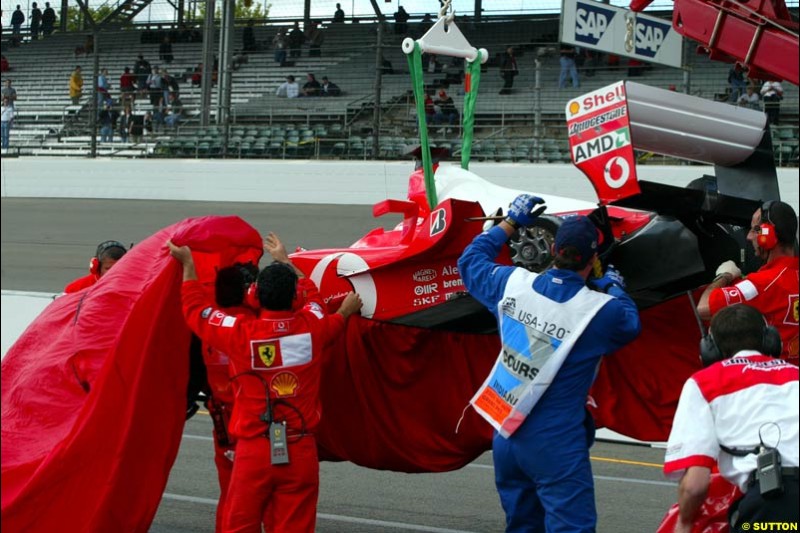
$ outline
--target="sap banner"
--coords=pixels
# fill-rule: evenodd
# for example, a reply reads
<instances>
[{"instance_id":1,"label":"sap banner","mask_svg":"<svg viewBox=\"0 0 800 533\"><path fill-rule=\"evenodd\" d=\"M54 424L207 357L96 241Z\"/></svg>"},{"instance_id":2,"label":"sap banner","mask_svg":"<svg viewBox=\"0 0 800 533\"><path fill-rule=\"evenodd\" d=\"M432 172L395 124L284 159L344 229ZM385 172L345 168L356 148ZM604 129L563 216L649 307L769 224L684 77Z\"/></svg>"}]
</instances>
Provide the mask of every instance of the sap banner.
<instances>
[{"instance_id":1,"label":"sap banner","mask_svg":"<svg viewBox=\"0 0 800 533\"><path fill-rule=\"evenodd\" d=\"M671 27L671 21L645 15L591 0L563 0L561 30L561 42L581 47L638 59L645 62L657 63L679 68L682 66L682 37Z\"/></svg>"}]
</instances>

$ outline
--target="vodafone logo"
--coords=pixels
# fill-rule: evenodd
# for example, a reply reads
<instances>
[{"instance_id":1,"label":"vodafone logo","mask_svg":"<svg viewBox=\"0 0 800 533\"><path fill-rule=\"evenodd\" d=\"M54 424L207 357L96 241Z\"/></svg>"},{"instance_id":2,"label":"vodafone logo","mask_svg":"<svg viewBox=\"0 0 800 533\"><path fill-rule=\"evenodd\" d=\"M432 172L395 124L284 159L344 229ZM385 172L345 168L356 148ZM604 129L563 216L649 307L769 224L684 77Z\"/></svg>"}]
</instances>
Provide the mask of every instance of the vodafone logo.
<instances>
[{"instance_id":1,"label":"vodafone logo","mask_svg":"<svg viewBox=\"0 0 800 533\"><path fill-rule=\"evenodd\" d=\"M607 185L613 189L618 189L624 186L630 175L630 166L628 162L624 157L616 156L610 159L609 159L604 168L604 179Z\"/></svg>"}]
</instances>

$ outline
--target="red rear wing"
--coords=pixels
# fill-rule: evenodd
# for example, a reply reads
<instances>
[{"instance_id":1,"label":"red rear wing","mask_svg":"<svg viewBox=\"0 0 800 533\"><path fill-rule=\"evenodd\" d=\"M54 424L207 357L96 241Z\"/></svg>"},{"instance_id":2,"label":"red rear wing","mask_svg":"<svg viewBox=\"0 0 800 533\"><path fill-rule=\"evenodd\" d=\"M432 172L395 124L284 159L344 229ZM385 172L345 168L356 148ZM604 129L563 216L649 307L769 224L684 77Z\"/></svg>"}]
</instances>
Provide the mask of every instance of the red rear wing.
<instances>
[{"instance_id":1,"label":"red rear wing","mask_svg":"<svg viewBox=\"0 0 800 533\"><path fill-rule=\"evenodd\" d=\"M570 100L566 106L567 128L572 161L590 180L597 193L599 202L603 205L638 194L640 190L636 173L634 150L656 153L688 160L727 167L736 165L751 157L761 141L766 124L766 115L760 112L631 82L619 82Z\"/></svg>"}]
</instances>

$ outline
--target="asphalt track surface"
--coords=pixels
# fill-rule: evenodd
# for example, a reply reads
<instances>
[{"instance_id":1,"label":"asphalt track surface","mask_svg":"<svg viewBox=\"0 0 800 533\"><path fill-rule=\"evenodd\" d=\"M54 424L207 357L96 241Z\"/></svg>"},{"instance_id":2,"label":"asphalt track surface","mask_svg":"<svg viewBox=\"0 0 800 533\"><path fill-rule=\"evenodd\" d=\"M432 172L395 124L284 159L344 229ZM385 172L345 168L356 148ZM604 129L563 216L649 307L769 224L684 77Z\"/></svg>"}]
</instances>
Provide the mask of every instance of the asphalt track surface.
<instances>
[{"instance_id":1,"label":"asphalt track surface","mask_svg":"<svg viewBox=\"0 0 800 533\"><path fill-rule=\"evenodd\" d=\"M238 214L262 232L276 231L290 249L297 245L310 248L347 246L375 226L393 227L399 220L399 215L375 221L368 206L349 206L179 202L40 199L1 199L0 206L2 224L0 250L3 290L58 292L72 279L82 276L98 242L111 239L137 243L161 228L188 217L216 214ZM317 532L363 533L413 531L439 533L504 531L504 517L494 486L491 452L485 454L469 465L455 472L436 474L408 474L369 470L347 463L322 463ZM655 531L666 510L676 501L676 485L662 478L663 449L632 445L598 442L592 449L592 464L595 481L599 533L643 533ZM202 410L185 426L183 442L160 507L150 531L154 533L213 533L216 500L218 493L211 437L211 421Z\"/></svg>"}]
</instances>

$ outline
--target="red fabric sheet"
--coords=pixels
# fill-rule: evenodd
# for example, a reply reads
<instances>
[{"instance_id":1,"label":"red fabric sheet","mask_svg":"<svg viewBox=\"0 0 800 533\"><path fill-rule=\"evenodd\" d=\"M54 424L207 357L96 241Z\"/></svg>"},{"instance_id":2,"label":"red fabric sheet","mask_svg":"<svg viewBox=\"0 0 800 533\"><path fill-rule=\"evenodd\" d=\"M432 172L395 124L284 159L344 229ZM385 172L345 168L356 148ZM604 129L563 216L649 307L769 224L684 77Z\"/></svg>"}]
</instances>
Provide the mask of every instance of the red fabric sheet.
<instances>
[{"instance_id":1,"label":"red fabric sheet","mask_svg":"<svg viewBox=\"0 0 800 533\"><path fill-rule=\"evenodd\" d=\"M198 255L198 263L227 262L246 257L260 258L261 240L258 232L237 217L206 217L186 221L161 231L135 247L95 285L83 291L58 298L31 324L2 361L2 529L19 532L74 532L147 531L158 506L180 443L185 414L190 332L185 326L180 307L181 267L170 258L164 244L168 237L199 250L224 249L224 255Z\"/></svg>"},{"instance_id":2,"label":"red fabric sheet","mask_svg":"<svg viewBox=\"0 0 800 533\"><path fill-rule=\"evenodd\" d=\"M324 364L321 390L323 415L318 431L320 458L328 460L348 460L365 467L406 472L438 472L460 468L491 447L492 428L472 409L466 409L471 397L486 377L496 358L500 345L498 336L457 334L376 322L355 317L348 321L346 338L332 350ZM464 417L456 433L463 412Z\"/></svg>"},{"instance_id":3,"label":"red fabric sheet","mask_svg":"<svg viewBox=\"0 0 800 533\"><path fill-rule=\"evenodd\" d=\"M683 385L694 372L700 369L699 350L700 332L688 296L683 295L641 311L642 331L637 339L610 357L605 357L590 393L597 407L591 409L598 427L605 427L634 438L647 441L667 441L672 424L672 420ZM694 295L696 302L700 293Z\"/></svg>"}]
</instances>

